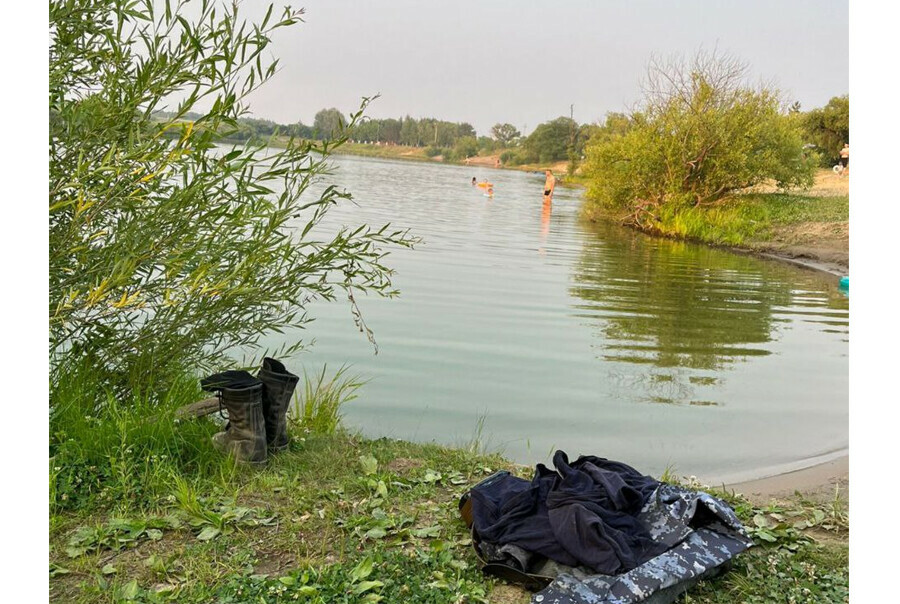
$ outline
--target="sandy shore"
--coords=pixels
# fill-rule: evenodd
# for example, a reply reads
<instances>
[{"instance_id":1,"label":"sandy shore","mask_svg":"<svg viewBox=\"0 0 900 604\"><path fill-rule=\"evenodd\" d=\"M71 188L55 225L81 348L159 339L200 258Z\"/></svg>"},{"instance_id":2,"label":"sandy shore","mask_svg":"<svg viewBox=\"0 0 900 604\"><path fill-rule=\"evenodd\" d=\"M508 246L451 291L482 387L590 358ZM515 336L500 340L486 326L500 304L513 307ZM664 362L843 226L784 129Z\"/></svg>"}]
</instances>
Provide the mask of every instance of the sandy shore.
<instances>
[{"instance_id":1,"label":"sandy shore","mask_svg":"<svg viewBox=\"0 0 900 604\"><path fill-rule=\"evenodd\" d=\"M743 494L754 502L764 503L770 500L789 497L798 492L811 499L818 500L834 498L837 491L845 496L849 487L849 456L845 455L836 459L804 469L780 474L770 477L725 485L727 490Z\"/></svg>"},{"instance_id":2,"label":"sandy shore","mask_svg":"<svg viewBox=\"0 0 900 604\"><path fill-rule=\"evenodd\" d=\"M831 273L838 276L847 275L849 270L849 222L808 222L785 225L776 228L770 241L751 243L750 248L761 255L777 258L802 266ZM849 195L849 177L841 177L830 170L821 169L817 172L813 187L803 194L813 197L836 197ZM777 191L772 185L756 187L754 191L764 193L771 193Z\"/></svg>"}]
</instances>

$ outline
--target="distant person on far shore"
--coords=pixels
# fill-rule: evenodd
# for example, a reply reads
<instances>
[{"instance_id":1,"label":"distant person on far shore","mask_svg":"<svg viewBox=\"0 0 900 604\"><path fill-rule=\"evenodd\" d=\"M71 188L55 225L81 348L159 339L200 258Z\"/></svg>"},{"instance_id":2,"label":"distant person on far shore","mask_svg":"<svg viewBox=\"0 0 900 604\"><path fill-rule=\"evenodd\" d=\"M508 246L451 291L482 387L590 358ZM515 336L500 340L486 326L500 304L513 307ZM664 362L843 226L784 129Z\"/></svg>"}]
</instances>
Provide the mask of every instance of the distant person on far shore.
<instances>
[{"instance_id":1,"label":"distant person on far shore","mask_svg":"<svg viewBox=\"0 0 900 604\"><path fill-rule=\"evenodd\" d=\"M552 198L556 183L556 179L549 169L545 171L545 182L543 196L545 202L552 202Z\"/></svg>"},{"instance_id":2,"label":"distant person on far shore","mask_svg":"<svg viewBox=\"0 0 900 604\"><path fill-rule=\"evenodd\" d=\"M840 164L842 168L840 174L842 176L849 173L849 143L845 143L840 151Z\"/></svg>"},{"instance_id":3,"label":"distant person on far shore","mask_svg":"<svg viewBox=\"0 0 900 604\"><path fill-rule=\"evenodd\" d=\"M501 162L499 156L495 161L495 168L500 168L501 166Z\"/></svg>"}]
</instances>

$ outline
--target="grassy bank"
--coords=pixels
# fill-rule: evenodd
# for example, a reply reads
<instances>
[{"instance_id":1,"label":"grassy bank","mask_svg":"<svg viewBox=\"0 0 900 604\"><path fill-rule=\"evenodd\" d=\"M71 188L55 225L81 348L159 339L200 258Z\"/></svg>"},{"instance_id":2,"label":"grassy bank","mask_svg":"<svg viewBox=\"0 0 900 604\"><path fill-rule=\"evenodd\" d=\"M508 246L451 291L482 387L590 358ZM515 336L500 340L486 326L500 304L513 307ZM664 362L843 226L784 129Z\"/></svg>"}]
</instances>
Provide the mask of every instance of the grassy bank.
<instances>
[{"instance_id":1,"label":"grassy bank","mask_svg":"<svg viewBox=\"0 0 900 604\"><path fill-rule=\"evenodd\" d=\"M713 205L678 209L674 211L665 207L657 211L654 226L645 230L653 234L719 245L735 246L758 251L781 253L790 256L800 256L835 263L846 267L849 261L849 197L845 180L835 185L835 176L824 172L817 177L816 184L810 191L801 193L755 192L736 195ZM584 206L584 216L591 220L605 220L623 221L624 215L601 207L587 200Z\"/></svg>"},{"instance_id":2,"label":"grassy bank","mask_svg":"<svg viewBox=\"0 0 900 604\"><path fill-rule=\"evenodd\" d=\"M175 421L174 409L200 396L192 379L176 385L155 405L140 395L120 406L109 396L98 409L86 379L76 377L65 391L55 393L55 411L51 419L50 600L57 602L380 602L528 602L529 593L485 578L478 569L466 529L457 516L457 499L468 487L501 468L529 477L531 471L494 455L479 454L477 446L462 449L384 439L370 440L332 427L339 412L336 401L353 391L343 382L317 379L298 402L306 418L293 425L291 450L271 458L263 471L237 466L212 451L208 437L219 428L209 419ZM727 576L705 583L682 599L686 602L846 601L848 523L845 498L839 492L834 499L817 503L800 497L759 507L734 494L725 494L760 544L741 556Z\"/></svg>"},{"instance_id":3,"label":"grassy bank","mask_svg":"<svg viewBox=\"0 0 900 604\"><path fill-rule=\"evenodd\" d=\"M399 145L378 145L348 142L336 149L335 154L353 155L357 156L416 161L440 161L427 156L425 147L419 147Z\"/></svg>"},{"instance_id":4,"label":"grassy bank","mask_svg":"<svg viewBox=\"0 0 900 604\"><path fill-rule=\"evenodd\" d=\"M812 223L839 223L847 221L849 212L849 197L816 197L793 194L769 194L737 195L715 206L683 208L674 213L663 208L658 215L659 220L653 232L660 235L726 245L754 245L773 239L783 230L799 224ZM588 206L585 211L586 217L595 220L604 218L621 219L623 214L610 213L594 206Z\"/></svg>"}]
</instances>

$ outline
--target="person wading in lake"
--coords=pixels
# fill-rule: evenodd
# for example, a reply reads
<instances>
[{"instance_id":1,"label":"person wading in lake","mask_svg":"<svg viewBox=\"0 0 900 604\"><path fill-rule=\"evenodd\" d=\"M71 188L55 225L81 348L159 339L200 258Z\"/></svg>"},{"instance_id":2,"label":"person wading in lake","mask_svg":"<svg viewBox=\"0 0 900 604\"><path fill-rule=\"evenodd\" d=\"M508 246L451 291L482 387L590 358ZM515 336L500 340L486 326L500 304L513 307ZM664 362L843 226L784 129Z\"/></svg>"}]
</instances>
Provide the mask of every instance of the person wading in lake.
<instances>
[{"instance_id":1,"label":"person wading in lake","mask_svg":"<svg viewBox=\"0 0 900 604\"><path fill-rule=\"evenodd\" d=\"M556 180L551 171L549 169L545 171L545 181L543 197L545 203L552 203L552 198L553 192L555 188Z\"/></svg>"}]
</instances>

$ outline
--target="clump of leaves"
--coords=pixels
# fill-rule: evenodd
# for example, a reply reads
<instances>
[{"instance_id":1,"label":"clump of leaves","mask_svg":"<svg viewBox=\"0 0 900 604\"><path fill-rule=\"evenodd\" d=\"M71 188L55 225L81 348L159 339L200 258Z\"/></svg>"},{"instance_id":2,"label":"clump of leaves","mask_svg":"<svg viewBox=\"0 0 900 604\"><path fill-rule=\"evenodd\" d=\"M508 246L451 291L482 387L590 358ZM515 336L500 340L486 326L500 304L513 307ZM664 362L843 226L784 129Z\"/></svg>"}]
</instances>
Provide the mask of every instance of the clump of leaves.
<instances>
[{"instance_id":1,"label":"clump of leaves","mask_svg":"<svg viewBox=\"0 0 900 604\"><path fill-rule=\"evenodd\" d=\"M167 529L177 529L182 527L182 521L174 516L152 517L140 519L113 519L104 524L95 526L82 526L77 529L70 538L65 552L71 559L87 554L108 549L115 550L134 545L141 540L160 540L163 536L163 531Z\"/></svg>"},{"instance_id":2,"label":"clump of leaves","mask_svg":"<svg viewBox=\"0 0 900 604\"><path fill-rule=\"evenodd\" d=\"M210 503L202 499L194 498L187 500L178 498L179 508L165 516L149 516L137 519L115 518L104 524L92 526L82 526L76 529L68 541L66 553L70 558L105 550L117 550L137 545L142 540L161 540L166 530L178 530L190 526L199 541L209 541L229 532L238 526L246 527L269 526L275 523L275 515L256 508L234 505L228 502L218 502Z\"/></svg>"},{"instance_id":3,"label":"clump of leaves","mask_svg":"<svg viewBox=\"0 0 900 604\"><path fill-rule=\"evenodd\" d=\"M251 601L264 603L297 600L318 604L341 602L377 603L384 599L380 592L385 585L383 581L371 578L377 565L371 556L367 556L350 569L342 564L336 564L322 569L310 568L275 577L264 575L255 575L233 578L219 591L219 601Z\"/></svg>"},{"instance_id":4,"label":"clump of leaves","mask_svg":"<svg viewBox=\"0 0 900 604\"><path fill-rule=\"evenodd\" d=\"M318 374L309 375L304 369L303 391L295 395L291 419L298 430L320 434L333 434L338 428L342 415L341 410L344 405L357 398L357 390L366 383L358 376L349 374L347 367L342 367L332 376L328 377L326 364Z\"/></svg>"},{"instance_id":5,"label":"clump of leaves","mask_svg":"<svg viewBox=\"0 0 900 604\"><path fill-rule=\"evenodd\" d=\"M197 538L202 541L212 540L224 533L230 532L235 525L251 527L271 525L275 522L275 515L260 509L236 505L233 501L223 500L218 501L208 497L201 497L196 492L181 476L175 477L176 487L174 497L179 510L191 527L198 531Z\"/></svg>"},{"instance_id":6,"label":"clump of leaves","mask_svg":"<svg viewBox=\"0 0 900 604\"><path fill-rule=\"evenodd\" d=\"M264 333L301 327L309 320L303 310L311 300L347 297L358 326L372 339L353 300L354 290L392 296L391 271L382 262L388 247L414 243L405 231L361 225L330 232L318 227L331 206L351 199L351 195L335 186L325 186L321 193L303 195L328 174L327 156L346 140L346 129L333 141L314 142L291 140L284 149L268 149L263 140L225 148L219 143L238 129L237 119L249 112L247 98L277 72L277 60L267 60L273 34L301 21L302 11L286 7L279 17L271 5L260 23L247 23L239 14L240 4L201 0L186 8L186 1L53 0L50 4L49 114L49 317L51 366L56 368L62 359L85 359L119 391L140 388L151 374L158 382L186 367L208 370L226 363L227 350L255 348ZM358 122L369 99L364 99L360 111L351 115L348 127ZM303 346L299 338L283 355Z\"/></svg>"}]
</instances>

